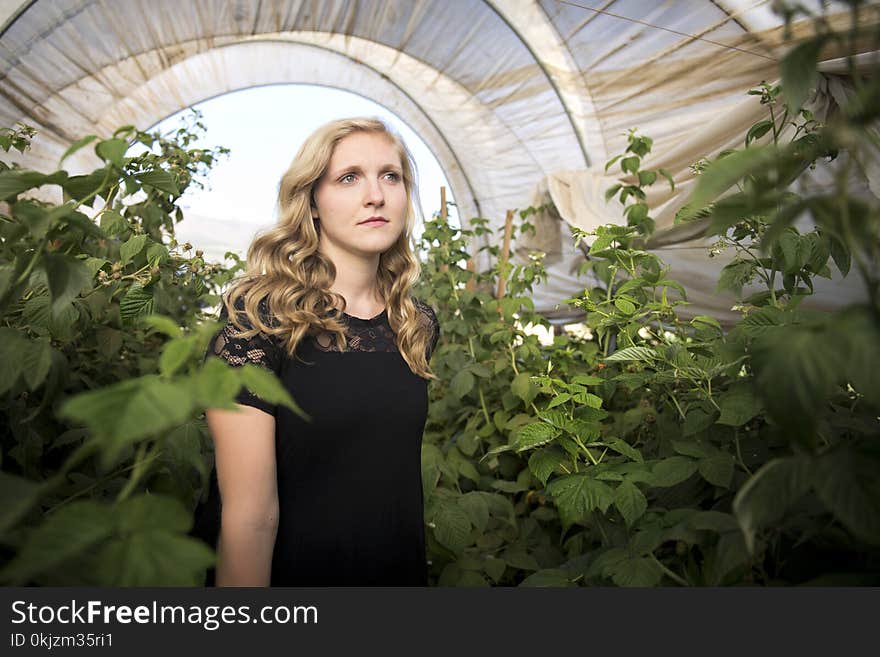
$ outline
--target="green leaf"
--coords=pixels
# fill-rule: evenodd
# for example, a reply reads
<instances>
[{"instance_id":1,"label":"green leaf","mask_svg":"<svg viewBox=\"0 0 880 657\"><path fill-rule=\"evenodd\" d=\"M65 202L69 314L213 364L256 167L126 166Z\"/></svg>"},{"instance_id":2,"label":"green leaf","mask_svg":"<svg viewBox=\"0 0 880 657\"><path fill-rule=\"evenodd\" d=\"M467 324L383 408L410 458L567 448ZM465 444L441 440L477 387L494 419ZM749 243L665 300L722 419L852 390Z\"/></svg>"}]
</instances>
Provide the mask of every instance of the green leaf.
<instances>
[{"instance_id":1,"label":"green leaf","mask_svg":"<svg viewBox=\"0 0 880 657\"><path fill-rule=\"evenodd\" d=\"M0 471L0 497L4 502L0 507L0 534L4 534L23 516L34 506L46 489L46 483L38 482L5 472Z\"/></svg>"},{"instance_id":2,"label":"green leaf","mask_svg":"<svg viewBox=\"0 0 880 657\"><path fill-rule=\"evenodd\" d=\"M540 570L527 577L518 585L522 587L569 587L574 586L565 570L556 568L558 569L546 569Z\"/></svg>"},{"instance_id":3,"label":"green leaf","mask_svg":"<svg viewBox=\"0 0 880 657\"><path fill-rule=\"evenodd\" d=\"M735 151L710 163L697 179L697 184L687 202L688 211L682 214L682 220L692 219L701 210L750 172L755 169L775 160L777 149L771 145L762 145L753 147L740 151Z\"/></svg>"},{"instance_id":4,"label":"green leaf","mask_svg":"<svg viewBox=\"0 0 880 657\"><path fill-rule=\"evenodd\" d=\"M590 408L599 409L602 405L602 398L594 394L586 392L581 392L573 395L573 400L577 403L582 404Z\"/></svg>"},{"instance_id":5,"label":"green leaf","mask_svg":"<svg viewBox=\"0 0 880 657\"><path fill-rule=\"evenodd\" d=\"M657 176L657 172L653 171L638 171L639 184L642 186L647 186L653 184L656 180Z\"/></svg>"},{"instance_id":6,"label":"green leaf","mask_svg":"<svg viewBox=\"0 0 880 657\"><path fill-rule=\"evenodd\" d=\"M851 266L851 253L849 248L840 240L832 236L829 244L832 259L836 266L843 276L847 276Z\"/></svg>"},{"instance_id":7,"label":"green leaf","mask_svg":"<svg viewBox=\"0 0 880 657\"><path fill-rule=\"evenodd\" d=\"M125 265L131 261L135 256L139 254L146 244L148 237L146 234L132 235L125 243L120 246L120 255L122 264Z\"/></svg>"},{"instance_id":8,"label":"green leaf","mask_svg":"<svg viewBox=\"0 0 880 657\"><path fill-rule=\"evenodd\" d=\"M455 502L441 500L436 507L435 512L431 521L434 525L433 529L435 538L443 545L459 555L471 542L471 523L468 515L464 509Z\"/></svg>"},{"instance_id":9,"label":"green leaf","mask_svg":"<svg viewBox=\"0 0 880 657\"><path fill-rule=\"evenodd\" d=\"M197 336L190 336L183 338L178 338L170 340L164 347L159 360L159 369L161 374L168 377L174 374L180 367L186 363L195 348L197 341Z\"/></svg>"},{"instance_id":10,"label":"green leaf","mask_svg":"<svg viewBox=\"0 0 880 657\"><path fill-rule=\"evenodd\" d=\"M551 409L564 403L568 401L572 398L572 395L568 393L560 393L555 396L548 404L546 408Z\"/></svg>"},{"instance_id":11,"label":"green leaf","mask_svg":"<svg viewBox=\"0 0 880 657\"><path fill-rule=\"evenodd\" d=\"M172 338L176 338L181 336L182 332L180 327L174 319L160 315L151 315L143 317L140 321L143 325L152 328L165 335Z\"/></svg>"},{"instance_id":12,"label":"green leaf","mask_svg":"<svg viewBox=\"0 0 880 657\"><path fill-rule=\"evenodd\" d=\"M124 158L125 154L128 149L128 145L126 141L121 139L110 139L99 142L95 148L95 152L100 158L113 164L121 168L124 166Z\"/></svg>"},{"instance_id":13,"label":"green leaf","mask_svg":"<svg viewBox=\"0 0 880 657\"><path fill-rule=\"evenodd\" d=\"M69 303L86 288L91 288L93 277L84 263L69 255L48 253L43 255L42 265L46 273L52 302L51 307L53 316L57 318Z\"/></svg>"},{"instance_id":14,"label":"green leaf","mask_svg":"<svg viewBox=\"0 0 880 657\"><path fill-rule=\"evenodd\" d=\"M64 153L59 161L58 166L61 167L64 161L71 155L98 138L97 135L88 135L74 142Z\"/></svg>"},{"instance_id":15,"label":"green leaf","mask_svg":"<svg viewBox=\"0 0 880 657\"><path fill-rule=\"evenodd\" d=\"M117 505L118 526L122 532L131 532L157 530L185 533L192 528L192 516L182 504L174 498L167 496L146 493L128 498Z\"/></svg>"},{"instance_id":16,"label":"green leaf","mask_svg":"<svg viewBox=\"0 0 880 657\"><path fill-rule=\"evenodd\" d=\"M515 376L510 386L511 392L527 403L531 402L538 394L538 388L530 379L531 375L527 372L521 372Z\"/></svg>"},{"instance_id":17,"label":"green leaf","mask_svg":"<svg viewBox=\"0 0 880 657\"><path fill-rule=\"evenodd\" d=\"M756 373L755 381L761 397L772 417L793 432L808 432L815 416L824 405L828 394L838 377L837 366L843 359L839 352L841 345L828 338L824 331L818 331L806 326L795 325L766 336L756 343L752 360Z\"/></svg>"},{"instance_id":18,"label":"green leaf","mask_svg":"<svg viewBox=\"0 0 880 657\"><path fill-rule=\"evenodd\" d=\"M812 462L806 456L794 456L785 458L774 459L766 463L741 487L733 501L733 510L743 531L749 554L754 552L755 534L758 530L771 524L783 516L786 510L809 490L813 476Z\"/></svg>"},{"instance_id":19,"label":"green leaf","mask_svg":"<svg viewBox=\"0 0 880 657\"><path fill-rule=\"evenodd\" d=\"M100 389L81 393L67 400L62 406L59 412L61 416L78 421L86 425L105 446L104 462L110 464L123 447L144 438L156 435L187 420L192 410L193 401L189 388L182 383L160 380L155 374L128 380Z\"/></svg>"},{"instance_id":20,"label":"green leaf","mask_svg":"<svg viewBox=\"0 0 880 657\"><path fill-rule=\"evenodd\" d=\"M124 296L120 301L120 315L124 321L131 322L141 316L153 313L153 294L149 292L140 284L134 284L128 290Z\"/></svg>"},{"instance_id":21,"label":"green leaf","mask_svg":"<svg viewBox=\"0 0 880 657\"><path fill-rule=\"evenodd\" d=\"M632 315L636 310L636 306L631 302L623 298L617 298L614 300L614 304L624 315Z\"/></svg>"},{"instance_id":22,"label":"green leaf","mask_svg":"<svg viewBox=\"0 0 880 657\"><path fill-rule=\"evenodd\" d=\"M640 163L640 158L635 156L632 156L621 159L621 170L624 172L635 173L638 171Z\"/></svg>"},{"instance_id":23,"label":"green leaf","mask_svg":"<svg viewBox=\"0 0 880 657\"><path fill-rule=\"evenodd\" d=\"M614 503L626 522L627 526L632 526L645 512L647 508L647 501L644 495L639 488L629 481L625 480L619 484L614 493Z\"/></svg>"},{"instance_id":24,"label":"green leaf","mask_svg":"<svg viewBox=\"0 0 880 657\"><path fill-rule=\"evenodd\" d=\"M453 377L450 383L450 390L457 399L460 399L474 388L475 381L474 375L468 370L461 370Z\"/></svg>"},{"instance_id":25,"label":"green leaf","mask_svg":"<svg viewBox=\"0 0 880 657\"><path fill-rule=\"evenodd\" d=\"M312 419L305 412L293 399L275 374L257 365L246 364L239 369L241 384L254 394L271 404L282 404L307 421Z\"/></svg>"},{"instance_id":26,"label":"green leaf","mask_svg":"<svg viewBox=\"0 0 880 657\"><path fill-rule=\"evenodd\" d=\"M634 461L639 463L643 463L643 458L640 452L625 441L616 437L611 437L603 439L603 441L607 446L620 454L628 457Z\"/></svg>"},{"instance_id":27,"label":"green leaf","mask_svg":"<svg viewBox=\"0 0 880 657\"><path fill-rule=\"evenodd\" d=\"M715 422L716 414L714 410L708 411L702 406L695 405L690 407L687 411L685 419L682 428L682 435L689 436L696 434L704 430L710 426Z\"/></svg>"},{"instance_id":28,"label":"green leaf","mask_svg":"<svg viewBox=\"0 0 880 657\"><path fill-rule=\"evenodd\" d=\"M541 483L546 486L549 477L553 474L560 464L567 460L564 452L554 446L552 446L535 451L529 458L528 465L530 470Z\"/></svg>"},{"instance_id":29,"label":"green leaf","mask_svg":"<svg viewBox=\"0 0 880 657\"><path fill-rule=\"evenodd\" d=\"M694 323L705 324L717 329L720 332L722 332L722 328L718 320L713 317L705 315L700 315L693 318L690 323L693 325Z\"/></svg>"},{"instance_id":30,"label":"green leaf","mask_svg":"<svg viewBox=\"0 0 880 657\"><path fill-rule=\"evenodd\" d=\"M636 346L632 346L616 351L612 354L603 360L611 362L634 361L639 361L652 363L657 357L656 353L651 348Z\"/></svg>"},{"instance_id":31,"label":"green leaf","mask_svg":"<svg viewBox=\"0 0 880 657\"><path fill-rule=\"evenodd\" d=\"M32 532L28 535L15 558L0 571L0 581L9 582L15 585L27 584L32 577L58 566L67 560L82 553L107 537L113 532L114 526L112 516L107 513L107 507L92 501L74 501L60 508L49 516Z\"/></svg>"},{"instance_id":32,"label":"green leaf","mask_svg":"<svg viewBox=\"0 0 880 657\"><path fill-rule=\"evenodd\" d=\"M716 423L732 426L740 426L746 423L758 414L761 410L762 404L755 394L753 387L749 382L732 386L723 396L720 402L721 414Z\"/></svg>"},{"instance_id":33,"label":"green leaf","mask_svg":"<svg viewBox=\"0 0 880 657\"><path fill-rule=\"evenodd\" d=\"M717 286L717 291L721 292L726 290L730 290L741 296L743 286L749 283L755 277L758 265L753 261L741 260L734 260L722 269Z\"/></svg>"},{"instance_id":34,"label":"green leaf","mask_svg":"<svg viewBox=\"0 0 880 657\"><path fill-rule=\"evenodd\" d=\"M748 147L752 141L760 138L772 129L774 124L771 120L763 120L753 125L748 132L745 139L745 146Z\"/></svg>"},{"instance_id":35,"label":"green leaf","mask_svg":"<svg viewBox=\"0 0 880 657\"><path fill-rule=\"evenodd\" d=\"M671 487L686 480L696 472L698 468L698 464L696 460L681 456L672 456L658 462L652 467L651 474L651 480L654 486L661 487Z\"/></svg>"},{"instance_id":36,"label":"green leaf","mask_svg":"<svg viewBox=\"0 0 880 657\"><path fill-rule=\"evenodd\" d=\"M702 477L708 482L716 486L724 488L729 488L734 474L734 460L731 455L724 453L718 453L711 456L704 458L699 461L699 471Z\"/></svg>"},{"instance_id":37,"label":"green leaf","mask_svg":"<svg viewBox=\"0 0 880 657\"><path fill-rule=\"evenodd\" d=\"M622 186L621 184L615 184L607 189L605 192L605 200L606 202L615 196Z\"/></svg>"},{"instance_id":38,"label":"green leaf","mask_svg":"<svg viewBox=\"0 0 880 657\"><path fill-rule=\"evenodd\" d=\"M488 525L490 515L488 504L483 496L479 492L473 491L463 495L458 499L458 503L468 516L471 524L481 532L485 531Z\"/></svg>"},{"instance_id":39,"label":"green leaf","mask_svg":"<svg viewBox=\"0 0 880 657\"><path fill-rule=\"evenodd\" d=\"M514 435L513 448L518 452L520 452L542 446L550 442L560 434L560 430L552 425L545 422L534 422L521 427Z\"/></svg>"},{"instance_id":40,"label":"green leaf","mask_svg":"<svg viewBox=\"0 0 880 657\"><path fill-rule=\"evenodd\" d=\"M664 177L669 183L672 191L676 190L675 189L675 183L673 178L671 174L666 169L660 168L657 172Z\"/></svg>"},{"instance_id":41,"label":"green leaf","mask_svg":"<svg viewBox=\"0 0 880 657\"><path fill-rule=\"evenodd\" d=\"M613 564L609 570L612 581L619 586L626 587L654 587L661 581L663 574L661 568L652 557L638 557L630 556Z\"/></svg>"},{"instance_id":42,"label":"green leaf","mask_svg":"<svg viewBox=\"0 0 880 657\"><path fill-rule=\"evenodd\" d=\"M204 581L205 569L215 563L214 552L206 545L197 539L163 530L154 530L122 535L104 546L96 556L97 567L95 573L98 585L116 587L201 586Z\"/></svg>"},{"instance_id":43,"label":"green leaf","mask_svg":"<svg viewBox=\"0 0 880 657\"><path fill-rule=\"evenodd\" d=\"M842 448L818 458L814 466L813 484L819 497L832 513L858 538L875 546L880 545L880 487L877 483L878 459L867 452L860 453L854 448Z\"/></svg>"},{"instance_id":44,"label":"green leaf","mask_svg":"<svg viewBox=\"0 0 880 657\"><path fill-rule=\"evenodd\" d=\"M810 90L816 86L818 79L817 63L819 54L826 40L826 36L820 35L796 46L786 54L779 64L782 81L782 89L790 114L795 115L802 106Z\"/></svg>"},{"instance_id":45,"label":"green leaf","mask_svg":"<svg viewBox=\"0 0 880 657\"><path fill-rule=\"evenodd\" d=\"M42 383L45 379L50 369L52 360L52 349L48 338L40 338L40 339L28 341L27 346L22 356L22 372L30 390L36 390Z\"/></svg>"},{"instance_id":46,"label":"green leaf","mask_svg":"<svg viewBox=\"0 0 880 657\"><path fill-rule=\"evenodd\" d=\"M612 489L602 482L582 474L576 474L559 478L549 484L547 488L554 500L560 513L560 518L564 526L567 527L586 518L587 514L594 509L599 509L604 513L615 498Z\"/></svg>"},{"instance_id":47,"label":"green leaf","mask_svg":"<svg viewBox=\"0 0 880 657\"><path fill-rule=\"evenodd\" d=\"M596 376L591 375L579 374L574 377L571 381L574 383L587 386L592 385L601 385L604 383L604 379Z\"/></svg>"},{"instance_id":48,"label":"green leaf","mask_svg":"<svg viewBox=\"0 0 880 657\"><path fill-rule=\"evenodd\" d=\"M100 227L105 233L112 236L116 236L124 232L128 227L128 222L122 215L115 211L107 209L101 212Z\"/></svg>"},{"instance_id":49,"label":"green leaf","mask_svg":"<svg viewBox=\"0 0 880 657\"><path fill-rule=\"evenodd\" d=\"M159 190L175 196L180 196L180 191L173 177L168 173L162 170L154 170L136 175L136 179L143 185L153 187Z\"/></svg>"}]
</instances>

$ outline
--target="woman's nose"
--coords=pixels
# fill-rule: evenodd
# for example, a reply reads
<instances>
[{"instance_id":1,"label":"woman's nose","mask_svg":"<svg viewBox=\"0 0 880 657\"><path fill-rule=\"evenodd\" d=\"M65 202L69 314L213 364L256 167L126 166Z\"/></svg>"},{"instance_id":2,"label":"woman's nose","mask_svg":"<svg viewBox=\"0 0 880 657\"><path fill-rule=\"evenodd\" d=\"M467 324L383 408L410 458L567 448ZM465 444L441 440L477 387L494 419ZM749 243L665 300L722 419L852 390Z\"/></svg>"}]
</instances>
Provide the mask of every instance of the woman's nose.
<instances>
[{"instance_id":1,"label":"woman's nose","mask_svg":"<svg viewBox=\"0 0 880 657\"><path fill-rule=\"evenodd\" d=\"M373 181L368 183L368 186L366 198L367 204L379 206L384 204L384 194L380 184L378 181Z\"/></svg>"}]
</instances>

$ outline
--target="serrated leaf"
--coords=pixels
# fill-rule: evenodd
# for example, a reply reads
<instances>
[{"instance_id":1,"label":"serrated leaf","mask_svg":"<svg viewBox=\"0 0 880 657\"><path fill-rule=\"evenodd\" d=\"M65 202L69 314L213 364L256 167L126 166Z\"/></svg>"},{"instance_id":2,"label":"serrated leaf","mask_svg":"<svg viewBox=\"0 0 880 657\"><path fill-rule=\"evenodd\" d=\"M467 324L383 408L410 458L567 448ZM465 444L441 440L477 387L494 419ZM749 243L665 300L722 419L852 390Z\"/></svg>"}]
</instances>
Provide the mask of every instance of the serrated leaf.
<instances>
[{"instance_id":1,"label":"serrated leaf","mask_svg":"<svg viewBox=\"0 0 880 657\"><path fill-rule=\"evenodd\" d=\"M166 343L159 359L159 372L165 376L171 376L188 360L196 345L197 339L196 335L186 337L173 339Z\"/></svg>"},{"instance_id":2,"label":"serrated leaf","mask_svg":"<svg viewBox=\"0 0 880 657\"><path fill-rule=\"evenodd\" d=\"M875 546L880 545L880 488L877 484L876 476L878 461L867 454L860 454L852 448L844 448L818 458L815 464L813 480L815 489L821 500L841 523L858 538Z\"/></svg>"},{"instance_id":3,"label":"serrated leaf","mask_svg":"<svg viewBox=\"0 0 880 657\"><path fill-rule=\"evenodd\" d=\"M560 518L566 527L584 519L591 510L598 509L604 513L613 501L614 497L612 489L607 485L586 475L581 474L562 477L548 484L548 491L552 496L560 513Z\"/></svg>"},{"instance_id":4,"label":"serrated leaf","mask_svg":"<svg viewBox=\"0 0 880 657\"><path fill-rule=\"evenodd\" d=\"M671 487L686 480L696 472L698 468L698 464L696 460L681 456L672 456L657 462L653 467L651 471L651 480L654 486L663 487Z\"/></svg>"},{"instance_id":5,"label":"serrated leaf","mask_svg":"<svg viewBox=\"0 0 880 657\"><path fill-rule=\"evenodd\" d=\"M169 317L161 315L150 315L142 318L140 321L144 326L150 327L169 337L174 338L180 337L182 334L181 328L176 321Z\"/></svg>"},{"instance_id":6,"label":"serrated leaf","mask_svg":"<svg viewBox=\"0 0 880 657\"><path fill-rule=\"evenodd\" d=\"M647 501L644 495L639 488L629 481L625 480L616 487L614 494L614 504L620 512L629 527L644 514L647 509Z\"/></svg>"},{"instance_id":7,"label":"serrated leaf","mask_svg":"<svg viewBox=\"0 0 880 657\"><path fill-rule=\"evenodd\" d=\"M740 384L734 386L724 394L720 401L721 414L716 423L732 426L741 426L757 415L763 406L756 396L751 384Z\"/></svg>"},{"instance_id":8,"label":"serrated leaf","mask_svg":"<svg viewBox=\"0 0 880 657\"><path fill-rule=\"evenodd\" d=\"M237 370L239 373L241 384L257 396L271 404L282 404L304 419L310 422L310 418L305 412L294 400L275 374L259 366L251 364L246 364Z\"/></svg>"},{"instance_id":9,"label":"serrated leaf","mask_svg":"<svg viewBox=\"0 0 880 657\"><path fill-rule=\"evenodd\" d=\"M457 399L461 399L463 397L473 389L475 382L474 374L467 370L461 370L453 377L450 383L450 390Z\"/></svg>"},{"instance_id":10,"label":"serrated leaf","mask_svg":"<svg viewBox=\"0 0 880 657\"><path fill-rule=\"evenodd\" d=\"M131 261L134 257L138 255L147 243L148 236L144 234L137 234L132 236L124 243L120 247L120 256L122 264L125 265Z\"/></svg>"},{"instance_id":11,"label":"serrated leaf","mask_svg":"<svg viewBox=\"0 0 880 657\"><path fill-rule=\"evenodd\" d=\"M53 316L57 318L71 301L76 297L86 288L91 288L93 276L83 262L65 254L47 254L43 255L42 265L46 273L51 299L51 308Z\"/></svg>"},{"instance_id":12,"label":"serrated leaf","mask_svg":"<svg viewBox=\"0 0 880 657\"><path fill-rule=\"evenodd\" d=\"M515 376L510 386L511 392L527 403L533 400L538 392L537 386L530 380L531 375L527 372L522 372Z\"/></svg>"},{"instance_id":13,"label":"serrated leaf","mask_svg":"<svg viewBox=\"0 0 880 657\"><path fill-rule=\"evenodd\" d=\"M691 195L686 202L688 209L682 216L683 220L691 219L701 210L750 172L774 160L778 149L771 145L760 145L739 151L735 151L711 162L697 179L697 183Z\"/></svg>"},{"instance_id":14,"label":"serrated leaf","mask_svg":"<svg viewBox=\"0 0 880 657\"><path fill-rule=\"evenodd\" d=\"M603 441L607 446L620 454L628 457L634 461L639 463L643 463L643 458L640 452L625 441L616 437L611 437L603 439Z\"/></svg>"},{"instance_id":15,"label":"serrated leaf","mask_svg":"<svg viewBox=\"0 0 880 657\"><path fill-rule=\"evenodd\" d=\"M177 196L181 193L173 177L168 173L162 170L155 170L137 174L137 180L143 185L153 187L161 191Z\"/></svg>"},{"instance_id":16,"label":"serrated leaf","mask_svg":"<svg viewBox=\"0 0 880 657\"><path fill-rule=\"evenodd\" d=\"M125 154L128 149L128 144L124 139L113 139L105 140L98 143L95 148L95 153L102 159L112 163L118 167L123 167Z\"/></svg>"},{"instance_id":17,"label":"serrated leaf","mask_svg":"<svg viewBox=\"0 0 880 657\"><path fill-rule=\"evenodd\" d=\"M517 452L535 448L546 444L552 441L560 433L559 429L545 422L533 422L522 427L516 432L514 440L513 447Z\"/></svg>"},{"instance_id":18,"label":"serrated leaf","mask_svg":"<svg viewBox=\"0 0 880 657\"><path fill-rule=\"evenodd\" d=\"M723 453L718 453L711 456L704 458L699 461L699 471L702 477L708 482L716 486L725 488L729 488L731 483L734 472L734 460L731 455Z\"/></svg>"},{"instance_id":19,"label":"serrated leaf","mask_svg":"<svg viewBox=\"0 0 880 657\"><path fill-rule=\"evenodd\" d=\"M542 485L546 485L549 478L560 464L566 461L565 453L557 447L552 446L536 451L530 455L528 463L529 468L536 478L540 481Z\"/></svg>"},{"instance_id":20,"label":"serrated leaf","mask_svg":"<svg viewBox=\"0 0 880 657\"><path fill-rule=\"evenodd\" d=\"M27 346L22 355L22 372L30 390L36 390L41 383L45 380L51 366L52 358L52 350L49 339L45 338L28 341Z\"/></svg>"},{"instance_id":21,"label":"serrated leaf","mask_svg":"<svg viewBox=\"0 0 880 657\"><path fill-rule=\"evenodd\" d=\"M813 471L810 459L801 455L786 458L774 459L764 464L738 491L733 502L733 510L743 531L747 548L750 554L754 551L754 538L757 531L781 518L789 507L810 489Z\"/></svg>"},{"instance_id":22,"label":"serrated leaf","mask_svg":"<svg viewBox=\"0 0 880 657\"><path fill-rule=\"evenodd\" d=\"M467 513L456 502L440 501L436 508L432 521L434 525L433 529L435 538L443 545L458 555L470 544L471 523Z\"/></svg>"},{"instance_id":23,"label":"serrated leaf","mask_svg":"<svg viewBox=\"0 0 880 657\"><path fill-rule=\"evenodd\" d=\"M136 379L132 379L100 389L81 393L67 400L58 412L61 416L78 421L86 425L105 447L105 463L111 462L123 447L146 437L152 436L187 421L193 406L193 399L188 386L182 383L160 380L155 374Z\"/></svg>"},{"instance_id":24,"label":"serrated leaf","mask_svg":"<svg viewBox=\"0 0 880 657\"><path fill-rule=\"evenodd\" d=\"M782 90L790 113L794 116L802 106L810 90L816 86L818 79L817 63L819 54L827 38L823 35L808 40L794 47L784 56L779 65L782 82Z\"/></svg>"},{"instance_id":25,"label":"serrated leaf","mask_svg":"<svg viewBox=\"0 0 880 657\"><path fill-rule=\"evenodd\" d=\"M519 586L524 587L552 587L556 588L563 587L569 587L573 585L564 569L546 569L540 570L528 576L521 582Z\"/></svg>"},{"instance_id":26,"label":"serrated leaf","mask_svg":"<svg viewBox=\"0 0 880 657\"><path fill-rule=\"evenodd\" d=\"M4 502L0 507L0 534L3 534L34 506L46 489L46 484L28 479L6 472L0 471L0 497Z\"/></svg>"},{"instance_id":27,"label":"serrated leaf","mask_svg":"<svg viewBox=\"0 0 880 657\"><path fill-rule=\"evenodd\" d=\"M120 301L120 315L123 320L130 322L143 315L147 315L153 313L153 294L149 291L139 284L133 284Z\"/></svg>"},{"instance_id":28,"label":"serrated leaf","mask_svg":"<svg viewBox=\"0 0 880 657\"><path fill-rule=\"evenodd\" d=\"M60 159L58 164L59 168L67 158L74 153L98 138L98 135L88 135L74 142L64 153Z\"/></svg>"},{"instance_id":29,"label":"serrated leaf","mask_svg":"<svg viewBox=\"0 0 880 657\"><path fill-rule=\"evenodd\" d=\"M477 492L473 491L463 495L458 499L458 503L466 513L472 525L481 532L485 531L488 525L490 515L488 504L483 496Z\"/></svg>"},{"instance_id":30,"label":"serrated leaf","mask_svg":"<svg viewBox=\"0 0 880 657\"><path fill-rule=\"evenodd\" d=\"M103 546L96 556L95 577L98 585L116 587L198 586L203 583L206 568L216 563L214 553L207 545L197 539L163 530L155 530L122 535Z\"/></svg>"},{"instance_id":31,"label":"serrated leaf","mask_svg":"<svg viewBox=\"0 0 880 657\"><path fill-rule=\"evenodd\" d=\"M615 362L632 361L653 362L657 357L656 353L650 348L638 346L632 346L616 351L612 354L604 359L606 361Z\"/></svg>"},{"instance_id":32,"label":"serrated leaf","mask_svg":"<svg viewBox=\"0 0 880 657\"><path fill-rule=\"evenodd\" d=\"M74 501L60 508L45 519L26 539L14 559L0 571L0 581L21 585L27 583L34 576L51 569L90 548L110 535L114 528L112 516L107 513L107 506L91 501Z\"/></svg>"}]
</instances>

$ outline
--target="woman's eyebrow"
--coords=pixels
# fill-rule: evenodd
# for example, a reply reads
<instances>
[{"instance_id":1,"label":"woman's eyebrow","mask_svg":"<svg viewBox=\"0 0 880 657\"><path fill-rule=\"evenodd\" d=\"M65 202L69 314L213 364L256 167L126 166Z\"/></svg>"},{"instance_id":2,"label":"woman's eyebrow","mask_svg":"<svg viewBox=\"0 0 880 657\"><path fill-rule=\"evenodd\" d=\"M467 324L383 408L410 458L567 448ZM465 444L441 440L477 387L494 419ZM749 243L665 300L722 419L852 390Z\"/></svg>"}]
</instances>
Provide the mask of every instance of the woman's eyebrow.
<instances>
[{"instance_id":1,"label":"woman's eyebrow","mask_svg":"<svg viewBox=\"0 0 880 657\"><path fill-rule=\"evenodd\" d=\"M350 165L350 166L340 169L332 174L331 177L335 178L351 172L363 173L362 168L358 165ZM380 167L380 170L385 171L393 171L399 173L402 171L400 165L390 164L386 164Z\"/></svg>"}]
</instances>

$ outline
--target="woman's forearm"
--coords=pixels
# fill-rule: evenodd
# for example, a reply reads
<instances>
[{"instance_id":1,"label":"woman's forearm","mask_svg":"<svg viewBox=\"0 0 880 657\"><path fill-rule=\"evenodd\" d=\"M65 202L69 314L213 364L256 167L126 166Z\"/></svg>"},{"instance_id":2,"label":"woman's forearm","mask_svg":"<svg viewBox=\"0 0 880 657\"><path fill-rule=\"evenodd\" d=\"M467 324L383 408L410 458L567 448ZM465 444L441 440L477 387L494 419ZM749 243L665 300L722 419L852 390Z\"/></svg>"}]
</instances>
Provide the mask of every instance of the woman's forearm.
<instances>
[{"instance_id":1,"label":"woman's forearm","mask_svg":"<svg viewBox=\"0 0 880 657\"><path fill-rule=\"evenodd\" d=\"M269 586L274 545L277 533L277 513L268 513L261 517L257 517L247 510L228 509L224 507L221 517L220 535L217 548L216 586Z\"/></svg>"}]
</instances>

